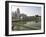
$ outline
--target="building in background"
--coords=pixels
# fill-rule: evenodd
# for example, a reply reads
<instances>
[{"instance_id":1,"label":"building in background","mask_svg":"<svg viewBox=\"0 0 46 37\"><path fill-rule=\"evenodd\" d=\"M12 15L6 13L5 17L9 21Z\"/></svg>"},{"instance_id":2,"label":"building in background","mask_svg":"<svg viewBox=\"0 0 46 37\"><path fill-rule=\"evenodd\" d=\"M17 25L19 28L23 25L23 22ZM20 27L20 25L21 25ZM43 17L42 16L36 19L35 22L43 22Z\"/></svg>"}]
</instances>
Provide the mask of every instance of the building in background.
<instances>
[{"instance_id":1,"label":"building in background","mask_svg":"<svg viewBox=\"0 0 46 37\"><path fill-rule=\"evenodd\" d=\"M12 12L12 18L13 16L12 20L15 21L20 20L31 21L38 21L36 20L41 21L41 17L38 15L32 16L28 16L25 14L20 14L20 9L18 7L17 10L14 12Z\"/></svg>"}]
</instances>

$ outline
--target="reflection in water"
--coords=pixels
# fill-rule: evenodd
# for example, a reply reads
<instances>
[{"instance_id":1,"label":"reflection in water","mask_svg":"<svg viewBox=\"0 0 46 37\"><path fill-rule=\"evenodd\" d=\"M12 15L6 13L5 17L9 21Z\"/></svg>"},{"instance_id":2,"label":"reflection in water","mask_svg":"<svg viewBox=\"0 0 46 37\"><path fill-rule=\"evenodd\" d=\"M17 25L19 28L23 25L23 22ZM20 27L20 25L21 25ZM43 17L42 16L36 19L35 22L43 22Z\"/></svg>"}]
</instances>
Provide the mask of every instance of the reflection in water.
<instances>
[{"instance_id":1,"label":"reflection in water","mask_svg":"<svg viewBox=\"0 0 46 37\"><path fill-rule=\"evenodd\" d=\"M19 21L21 22L13 22L13 27L12 25L13 28L11 29L16 30L37 30L41 28L41 22L37 22L37 23L34 21L27 21L29 22L23 21Z\"/></svg>"}]
</instances>

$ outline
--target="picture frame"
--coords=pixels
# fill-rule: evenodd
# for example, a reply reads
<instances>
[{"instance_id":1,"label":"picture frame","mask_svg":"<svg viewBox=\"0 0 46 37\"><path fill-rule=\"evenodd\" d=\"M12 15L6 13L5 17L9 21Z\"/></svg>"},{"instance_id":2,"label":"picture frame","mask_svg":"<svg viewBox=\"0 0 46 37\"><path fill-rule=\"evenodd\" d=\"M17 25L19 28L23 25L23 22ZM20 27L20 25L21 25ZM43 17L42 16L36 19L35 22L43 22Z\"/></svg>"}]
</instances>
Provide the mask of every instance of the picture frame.
<instances>
[{"instance_id":1,"label":"picture frame","mask_svg":"<svg viewBox=\"0 0 46 37\"><path fill-rule=\"evenodd\" d=\"M38 2L24 2L24 1L5 1L5 36L18 36L18 35L34 35L34 34L45 34L45 3L38 3ZM13 22L12 21L13 21L13 18L11 18L12 16L11 16L11 13L14 15L11 11L13 11L14 12L16 10L15 8L20 8L21 11L20 12L22 12L22 10L26 12L23 12L24 14L26 14L27 16L33 15L32 17L34 17L34 15L35 13L33 11L35 11L36 12L36 15L38 13L39 16L38 17L40 16L40 19L42 19L40 20L40 24L38 23L37 24L39 24L38 26L39 26L39 27L37 28L37 26L34 27L38 29L33 29L35 23L31 25L32 29L31 31L30 28L27 29L28 25L25 26L25 24L24 24L25 27L24 28L22 27L22 29L20 29L21 28L21 25L19 29L19 26L16 26L17 24L15 23L15 25L13 27L15 26L15 29L13 28L13 30L12 29ZM23 22L20 20L19 22L17 22L19 24L19 23L25 23L25 21L28 22L26 20ZM30 14L30 11L32 11L33 14ZM15 17L20 18L18 17L19 16L19 13L18 16ZM23 6L26 6L26 7L23 7ZM18 12L19 10L17 10ZM29 19L28 21L30 21ZM17 29L19 30L17 31ZM36 31L33 31L36 30ZM30 9L30 8L32 8ZM35 9L37 9L35 10ZM42 11L40 12L40 11ZM36 18L35 19L36 20ZM11 20L12 19L12 21ZM16 20L15 21L16 22ZM30 23L32 23L30 22ZM39 27L41 27L39 28ZM29 29L29 31L28 30ZM23 30L25 30L23 31ZM26 11L25 10L26 10ZM28 10L29 10L29 11ZM16 13L15 14L16 14ZM20 14L21 15L21 14ZM36 16L37 17L37 16ZM15 18L16 19L16 18ZM9 20L10 20L10 21ZM33 20L34 21L34 20ZM21 22L20 22L21 21ZM36 21L37 22L37 21ZM11 25L12 24L12 25ZM22 26L23 26L23 25ZM32 25L33 25L33 26ZM40 25L40 26L39 25ZM27 27L26 27L27 26ZM26 27L26 28L25 28ZM24 29L25 28L25 29ZM27 30L26 30L27 29ZM22 30L22 31L21 31ZM38 30L38 31L37 31ZM41 30L41 31L40 31Z\"/></svg>"}]
</instances>

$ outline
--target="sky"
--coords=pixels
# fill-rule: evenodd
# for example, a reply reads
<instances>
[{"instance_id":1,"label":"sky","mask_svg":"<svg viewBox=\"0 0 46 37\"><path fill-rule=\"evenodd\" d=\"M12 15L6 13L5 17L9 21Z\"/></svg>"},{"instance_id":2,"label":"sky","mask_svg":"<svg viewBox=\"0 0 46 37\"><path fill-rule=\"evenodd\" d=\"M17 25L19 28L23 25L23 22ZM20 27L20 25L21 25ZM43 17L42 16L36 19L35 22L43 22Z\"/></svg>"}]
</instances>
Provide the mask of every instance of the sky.
<instances>
[{"instance_id":1,"label":"sky","mask_svg":"<svg viewBox=\"0 0 46 37\"><path fill-rule=\"evenodd\" d=\"M20 14L26 14L28 16L33 16L37 15L41 16L41 7L33 6L12 6L12 12L15 12L17 9L18 7L20 10Z\"/></svg>"}]
</instances>

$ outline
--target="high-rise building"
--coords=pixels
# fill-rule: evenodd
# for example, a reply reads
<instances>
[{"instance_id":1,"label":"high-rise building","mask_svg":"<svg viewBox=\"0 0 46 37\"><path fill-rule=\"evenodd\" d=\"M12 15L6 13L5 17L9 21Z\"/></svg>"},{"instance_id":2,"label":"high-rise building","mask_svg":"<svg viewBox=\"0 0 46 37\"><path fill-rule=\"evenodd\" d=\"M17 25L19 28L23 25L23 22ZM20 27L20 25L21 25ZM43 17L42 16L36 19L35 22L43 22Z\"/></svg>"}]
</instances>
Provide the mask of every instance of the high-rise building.
<instances>
[{"instance_id":1,"label":"high-rise building","mask_svg":"<svg viewBox=\"0 0 46 37\"><path fill-rule=\"evenodd\" d=\"M16 13L17 13L17 17L19 20L20 16L20 11L18 7Z\"/></svg>"}]
</instances>

